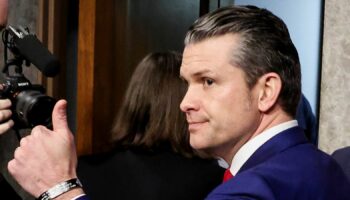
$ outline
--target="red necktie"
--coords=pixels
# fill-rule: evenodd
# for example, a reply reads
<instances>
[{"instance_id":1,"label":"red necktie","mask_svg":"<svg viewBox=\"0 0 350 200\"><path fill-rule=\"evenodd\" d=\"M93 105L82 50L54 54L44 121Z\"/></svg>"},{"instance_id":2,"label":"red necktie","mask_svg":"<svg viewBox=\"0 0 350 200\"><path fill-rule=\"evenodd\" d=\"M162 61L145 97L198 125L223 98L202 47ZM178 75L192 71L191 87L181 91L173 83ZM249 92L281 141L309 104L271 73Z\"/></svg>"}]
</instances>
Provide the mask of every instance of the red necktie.
<instances>
[{"instance_id":1,"label":"red necktie","mask_svg":"<svg viewBox=\"0 0 350 200\"><path fill-rule=\"evenodd\" d=\"M225 182L232 178L233 176L230 171L230 169L226 169L224 173L223 180L223 182Z\"/></svg>"}]
</instances>

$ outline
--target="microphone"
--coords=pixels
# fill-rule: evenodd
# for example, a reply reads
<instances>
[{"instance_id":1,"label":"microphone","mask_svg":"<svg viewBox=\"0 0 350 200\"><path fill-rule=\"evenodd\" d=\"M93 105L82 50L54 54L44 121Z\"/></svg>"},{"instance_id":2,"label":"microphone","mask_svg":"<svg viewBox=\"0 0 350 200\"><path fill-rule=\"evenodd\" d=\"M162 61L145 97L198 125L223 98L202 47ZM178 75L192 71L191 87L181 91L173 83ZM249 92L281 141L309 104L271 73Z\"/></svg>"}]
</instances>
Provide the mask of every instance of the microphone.
<instances>
[{"instance_id":1,"label":"microphone","mask_svg":"<svg viewBox=\"0 0 350 200\"><path fill-rule=\"evenodd\" d=\"M36 66L44 75L48 77L52 77L56 76L59 72L60 68L60 64L58 59L52 54L49 51L37 38L34 34L31 34L21 26L17 30L10 26L9 25L10 31L14 34L13 41L14 46L23 57L30 62Z\"/></svg>"}]
</instances>

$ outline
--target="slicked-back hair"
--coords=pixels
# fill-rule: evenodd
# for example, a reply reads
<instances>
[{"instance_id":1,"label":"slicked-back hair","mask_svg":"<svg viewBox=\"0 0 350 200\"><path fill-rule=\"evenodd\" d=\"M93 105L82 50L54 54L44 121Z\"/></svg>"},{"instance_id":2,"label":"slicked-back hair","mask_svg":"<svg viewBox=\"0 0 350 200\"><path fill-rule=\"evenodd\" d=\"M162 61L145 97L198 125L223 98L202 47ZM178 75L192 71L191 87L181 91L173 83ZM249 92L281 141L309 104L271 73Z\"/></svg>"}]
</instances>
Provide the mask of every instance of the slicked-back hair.
<instances>
[{"instance_id":1,"label":"slicked-back hair","mask_svg":"<svg viewBox=\"0 0 350 200\"><path fill-rule=\"evenodd\" d=\"M265 9L258 8L254 6L231 6L218 9L201 17L192 25L187 33L185 40L185 46L203 41L212 38L230 34L237 35L239 38L238 47L232 48L231 60L231 64L240 68L245 72L246 82L249 88L253 87L261 76L270 72L275 72L280 76L282 83L282 88L279 96L278 101L284 111L291 116L295 117L297 106L300 99L301 91L301 77L299 56L295 47L291 39L287 28L283 21L269 11Z\"/></svg>"},{"instance_id":2,"label":"slicked-back hair","mask_svg":"<svg viewBox=\"0 0 350 200\"><path fill-rule=\"evenodd\" d=\"M160 52L147 55L137 66L132 76L112 132L115 145L127 147L131 146L136 147L141 147L150 150L156 148L160 145L166 144L170 144L172 150L191 158L195 154L189 144L189 137L186 119L184 114L180 111L179 106L182 99L186 91L186 86L179 77L179 74L182 58L181 54L174 52Z\"/></svg>"}]
</instances>

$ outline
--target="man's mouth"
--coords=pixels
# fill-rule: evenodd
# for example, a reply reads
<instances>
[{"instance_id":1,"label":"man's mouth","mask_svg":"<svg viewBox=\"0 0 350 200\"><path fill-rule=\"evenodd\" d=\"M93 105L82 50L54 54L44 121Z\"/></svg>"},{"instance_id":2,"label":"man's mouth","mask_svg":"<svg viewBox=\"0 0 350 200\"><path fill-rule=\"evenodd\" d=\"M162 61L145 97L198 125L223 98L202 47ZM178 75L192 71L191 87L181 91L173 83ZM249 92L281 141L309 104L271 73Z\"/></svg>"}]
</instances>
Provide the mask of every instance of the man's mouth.
<instances>
[{"instance_id":1,"label":"man's mouth","mask_svg":"<svg viewBox=\"0 0 350 200\"><path fill-rule=\"evenodd\" d=\"M194 133L195 132L202 128L207 122L208 121L204 121L202 122L188 122L188 129L190 133Z\"/></svg>"}]
</instances>

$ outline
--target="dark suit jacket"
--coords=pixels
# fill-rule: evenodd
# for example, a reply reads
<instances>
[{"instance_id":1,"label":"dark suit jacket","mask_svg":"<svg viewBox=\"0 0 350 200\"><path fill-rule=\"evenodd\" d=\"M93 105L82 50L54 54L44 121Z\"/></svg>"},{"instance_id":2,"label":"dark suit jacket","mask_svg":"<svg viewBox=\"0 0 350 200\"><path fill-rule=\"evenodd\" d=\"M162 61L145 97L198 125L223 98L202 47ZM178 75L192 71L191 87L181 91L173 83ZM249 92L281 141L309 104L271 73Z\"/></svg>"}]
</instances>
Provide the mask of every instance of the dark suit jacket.
<instances>
[{"instance_id":1,"label":"dark suit jacket","mask_svg":"<svg viewBox=\"0 0 350 200\"><path fill-rule=\"evenodd\" d=\"M20 197L16 192L9 184L1 175L0 173L0 188L1 200L2 198L7 199L16 200L20 200L23 198L20 198Z\"/></svg>"},{"instance_id":2,"label":"dark suit jacket","mask_svg":"<svg viewBox=\"0 0 350 200\"><path fill-rule=\"evenodd\" d=\"M313 112L310 104L304 95L303 94L299 102L296 115L296 118L300 127L303 128L306 135L310 142L317 146L318 142L318 127L316 118Z\"/></svg>"},{"instance_id":3,"label":"dark suit jacket","mask_svg":"<svg viewBox=\"0 0 350 200\"><path fill-rule=\"evenodd\" d=\"M311 144L307 142L303 130L298 127L295 127L282 132L271 139L258 149L248 160L242 167L235 177L215 189L206 199L223 199L240 199L279 200L350 200L350 183L346 180L345 175L338 164L328 155L318 150Z\"/></svg>"},{"instance_id":4,"label":"dark suit jacket","mask_svg":"<svg viewBox=\"0 0 350 200\"><path fill-rule=\"evenodd\" d=\"M335 151L332 155L332 156L338 163L340 165L347 176L348 180L350 180L350 147L344 147L346 148L339 149Z\"/></svg>"},{"instance_id":5,"label":"dark suit jacket","mask_svg":"<svg viewBox=\"0 0 350 200\"><path fill-rule=\"evenodd\" d=\"M197 200L204 199L211 190L221 183L224 169L218 166L216 161L212 160L205 160L197 158L193 159L189 159L174 153L166 148L157 150L153 152L146 152L142 150L133 149L125 150L116 150L111 153L103 155L83 157L79 159L78 176L82 183L84 190L91 200L109 199L128 200Z\"/></svg>"}]
</instances>

